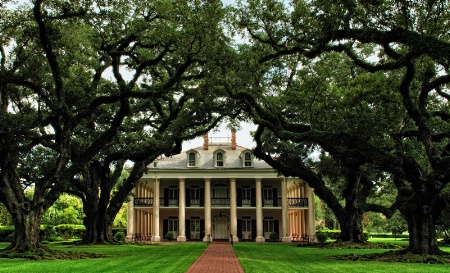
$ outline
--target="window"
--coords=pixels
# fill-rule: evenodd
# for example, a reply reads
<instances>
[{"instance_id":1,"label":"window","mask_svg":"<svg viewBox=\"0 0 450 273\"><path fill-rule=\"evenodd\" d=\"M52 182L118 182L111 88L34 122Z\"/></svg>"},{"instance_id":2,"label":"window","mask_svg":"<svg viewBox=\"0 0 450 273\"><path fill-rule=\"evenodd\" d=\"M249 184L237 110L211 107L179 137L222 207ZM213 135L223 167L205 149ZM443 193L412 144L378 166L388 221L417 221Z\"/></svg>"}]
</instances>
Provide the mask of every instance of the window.
<instances>
[{"instance_id":1,"label":"window","mask_svg":"<svg viewBox=\"0 0 450 273\"><path fill-rule=\"evenodd\" d=\"M178 233L178 219L169 219L168 222L168 232L172 232L174 235Z\"/></svg>"},{"instance_id":2,"label":"window","mask_svg":"<svg viewBox=\"0 0 450 273\"><path fill-rule=\"evenodd\" d=\"M213 156L214 160L214 166L217 167L225 167L225 160L226 156L225 155L225 151L221 149L219 149L215 151Z\"/></svg>"},{"instance_id":3,"label":"window","mask_svg":"<svg viewBox=\"0 0 450 273\"><path fill-rule=\"evenodd\" d=\"M263 188L263 199L272 199L273 197L273 189L271 188Z\"/></svg>"},{"instance_id":4,"label":"window","mask_svg":"<svg viewBox=\"0 0 450 273\"><path fill-rule=\"evenodd\" d=\"M242 231L245 232L251 232L251 219L242 219Z\"/></svg>"},{"instance_id":5,"label":"window","mask_svg":"<svg viewBox=\"0 0 450 273\"><path fill-rule=\"evenodd\" d=\"M216 162L216 166L219 167L223 167L223 154L219 152L218 154L217 152L216 159L217 157Z\"/></svg>"},{"instance_id":6,"label":"window","mask_svg":"<svg viewBox=\"0 0 450 273\"><path fill-rule=\"evenodd\" d=\"M196 157L195 159L196 156L194 152L190 152L188 158L189 156L188 161L188 166L191 167L195 167L196 165L196 159L195 161Z\"/></svg>"},{"instance_id":7,"label":"window","mask_svg":"<svg viewBox=\"0 0 450 273\"><path fill-rule=\"evenodd\" d=\"M178 206L178 201L179 203L178 197L179 199L179 194L178 188L177 188L172 187L168 189L168 200L169 206Z\"/></svg>"},{"instance_id":8,"label":"window","mask_svg":"<svg viewBox=\"0 0 450 273\"><path fill-rule=\"evenodd\" d=\"M200 206L200 188L197 186L192 186L191 190L190 188L189 191L189 196L190 200L189 201L191 206Z\"/></svg>"},{"instance_id":9,"label":"window","mask_svg":"<svg viewBox=\"0 0 450 273\"><path fill-rule=\"evenodd\" d=\"M251 167L252 165L252 161L251 154L250 152L246 152L244 155L244 167Z\"/></svg>"},{"instance_id":10,"label":"window","mask_svg":"<svg viewBox=\"0 0 450 273\"><path fill-rule=\"evenodd\" d=\"M191 219L191 226L190 230L193 232L200 232L200 219Z\"/></svg>"},{"instance_id":11,"label":"window","mask_svg":"<svg viewBox=\"0 0 450 273\"><path fill-rule=\"evenodd\" d=\"M199 156L198 151L192 149L186 152L187 156L186 160L187 162L187 167L198 167L198 160Z\"/></svg>"},{"instance_id":12,"label":"window","mask_svg":"<svg viewBox=\"0 0 450 273\"><path fill-rule=\"evenodd\" d=\"M242 195L242 205L245 206L251 206L252 202L251 188L249 187L244 187L241 189Z\"/></svg>"},{"instance_id":13,"label":"window","mask_svg":"<svg viewBox=\"0 0 450 273\"><path fill-rule=\"evenodd\" d=\"M253 167L253 155L251 151L252 150L243 150L245 151L241 152L240 156L239 156L241 160L242 167Z\"/></svg>"},{"instance_id":14,"label":"window","mask_svg":"<svg viewBox=\"0 0 450 273\"><path fill-rule=\"evenodd\" d=\"M271 236L270 235L270 233L274 232L274 220L272 219L264 219L263 226L264 232L266 236L265 237ZM266 235L267 233L268 235L268 236Z\"/></svg>"},{"instance_id":15,"label":"window","mask_svg":"<svg viewBox=\"0 0 450 273\"><path fill-rule=\"evenodd\" d=\"M264 187L263 190L263 206L273 206L273 196L274 198L273 189L270 187Z\"/></svg>"}]
</instances>

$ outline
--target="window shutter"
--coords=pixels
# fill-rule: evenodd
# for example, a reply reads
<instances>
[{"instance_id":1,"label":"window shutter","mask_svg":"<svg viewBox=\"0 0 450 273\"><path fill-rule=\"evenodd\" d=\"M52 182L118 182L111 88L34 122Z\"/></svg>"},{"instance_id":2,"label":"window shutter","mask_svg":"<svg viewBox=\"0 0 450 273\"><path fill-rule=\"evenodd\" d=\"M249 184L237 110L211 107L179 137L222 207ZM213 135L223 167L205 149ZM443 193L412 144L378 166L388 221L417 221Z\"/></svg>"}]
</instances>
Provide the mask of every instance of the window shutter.
<instances>
[{"instance_id":1,"label":"window shutter","mask_svg":"<svg viewBox=\"0 0 450 273\"><path fill-rule=\"evenodd\" d=\"M164 207L168 207L169 205L169 190L168 188L164 188L164 201L163 203Z\"/></svg>"},{"instance_id":2,"label":"window shutter","mask_svg":"<svg viewBox=\"0 0 450 273\"><path fill-rule=\"evenodd\" d=\"M190 223L191 225L190 219L186 219L185 222L185 229L186 239L189 240L191 239L191 228Z\"/></svg>"},{"instance_id":3,"label":"window shutter","mask_svg":"<svg viewBox=\"0 0 450 273\"><path fill-rule=\"evenodd\" d=\"M190 193L190 188L186 188L185 191L186 195L185 193L185 200L186 198L185 203L188 208L189 207L191 206Z\"/></svg>"},{"instance_id":4,"label":"window shutter","mask_svg":"<svg viewBox=\"0 0 450 273\"><path fill-rule=\"evenodd\" d=\"M237 236L241 241L243 237L242 226L242 221L241 219L237 219Z\"/></svg>"}]
</instances>

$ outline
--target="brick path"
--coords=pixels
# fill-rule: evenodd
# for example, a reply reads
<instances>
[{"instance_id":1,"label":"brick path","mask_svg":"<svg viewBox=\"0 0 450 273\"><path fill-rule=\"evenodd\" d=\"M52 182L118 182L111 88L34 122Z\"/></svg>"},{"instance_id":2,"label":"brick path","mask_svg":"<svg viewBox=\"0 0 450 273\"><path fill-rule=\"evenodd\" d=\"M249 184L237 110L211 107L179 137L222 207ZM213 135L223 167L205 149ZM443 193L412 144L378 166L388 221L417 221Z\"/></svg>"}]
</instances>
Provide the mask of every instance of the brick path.
<instances>
[{"instance_id":1,"label":"brick path","mask_svg":"<svg viewBox=\"0 0 450 273\"><path fill-rule=\"evenodd\" d=\"M228 242L212 242L202 254L192 265L185 273L222 273L220 272L229 273L244 273L244 272L238 260L230 243Z\"/></svg>"}]
</instances>

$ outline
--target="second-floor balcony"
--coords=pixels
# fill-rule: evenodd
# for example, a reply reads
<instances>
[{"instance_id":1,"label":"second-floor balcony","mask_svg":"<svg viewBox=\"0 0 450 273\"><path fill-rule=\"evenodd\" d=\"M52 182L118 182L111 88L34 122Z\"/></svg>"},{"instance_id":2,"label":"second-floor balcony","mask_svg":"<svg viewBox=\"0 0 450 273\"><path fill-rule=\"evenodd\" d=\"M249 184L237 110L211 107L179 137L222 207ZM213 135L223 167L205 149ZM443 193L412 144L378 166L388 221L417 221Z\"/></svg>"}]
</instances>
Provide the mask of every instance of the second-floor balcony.
<instances>
[{"instance_id":1,"label":"second-floor balcony","mask_svg":"<svg viewBox=\"0 0 450 273\"><path fill-rule=\"evenodd\" d=\"M308 198L287 198L288 208L308 208ZM134 207L154 207L154 198L143 198L136 197L134 200ZM272 198L268 199L262 199L262 207L282 207L282 198ZM230 207L230 198L211 198L211 207ZM256 198L237 198L237 207L256 207ZM179 207L179 200L171 198L160 198L160 207ZM187 198L185 202L186 207L204 207L204 199L194 198Z\"/></svg>"}]
</instances>

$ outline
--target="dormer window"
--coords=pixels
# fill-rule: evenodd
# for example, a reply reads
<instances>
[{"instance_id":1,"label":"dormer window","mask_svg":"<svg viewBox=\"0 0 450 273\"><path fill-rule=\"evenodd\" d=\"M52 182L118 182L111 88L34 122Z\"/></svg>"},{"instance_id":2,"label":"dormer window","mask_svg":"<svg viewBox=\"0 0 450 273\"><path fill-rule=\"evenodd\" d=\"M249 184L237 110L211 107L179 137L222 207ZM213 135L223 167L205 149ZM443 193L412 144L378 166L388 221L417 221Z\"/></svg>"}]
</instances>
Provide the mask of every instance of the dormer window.
<instances>
[{"instance_id":1,"label":"dormer window","mask_svg":"<svg viewBox=\"0 0 450 273\"><path fill-rule=\"evenodd\" d=\"M199 156L197 151L193 150L190 150L186 152L187 156L187 167L197 167L198 165L198 158Z\"/></svg>"},{"instance_id":2,"label":"dormer window","mask_svg":"<svg viewBox=\"0 0 450 273\"><path fill-rule=\"evenodd\" d=\"M225 151L224 151L221 149L214 151L214 166L217 167L224 167L225 165Z\"/></svg>"},{"instance_id":3,"label":"dormer window","mask_svg":"<svg viewBox=\"0 0 450 273\"><path fill-rule=\"evenodd\" d=\"M223 167L224 163L223 165L223 154L220 152L216 154L216 166L219 167Z\"/></svg>"},{"instance_id":4,"label":"dormer window","mask_svg":"<svg viewBox=\"0 0 450 273\"><path fill-rule=\"evenodd\" d=\"M242 164L242 167L253 167L253 155L251 151L249 150L245 150L247 151L243 151L240 156Z\"/></svg>"},{"instance_id":5,"label":"dormer window","mask_svg":"<svg viewBox=\"0 0 450 273\"><path fill-rule=\"evenodd\" d=\"M252 156L250 152L246 152L244 155L244 167L251 167L252 165Z\"/></svg>"}]
</instances>

